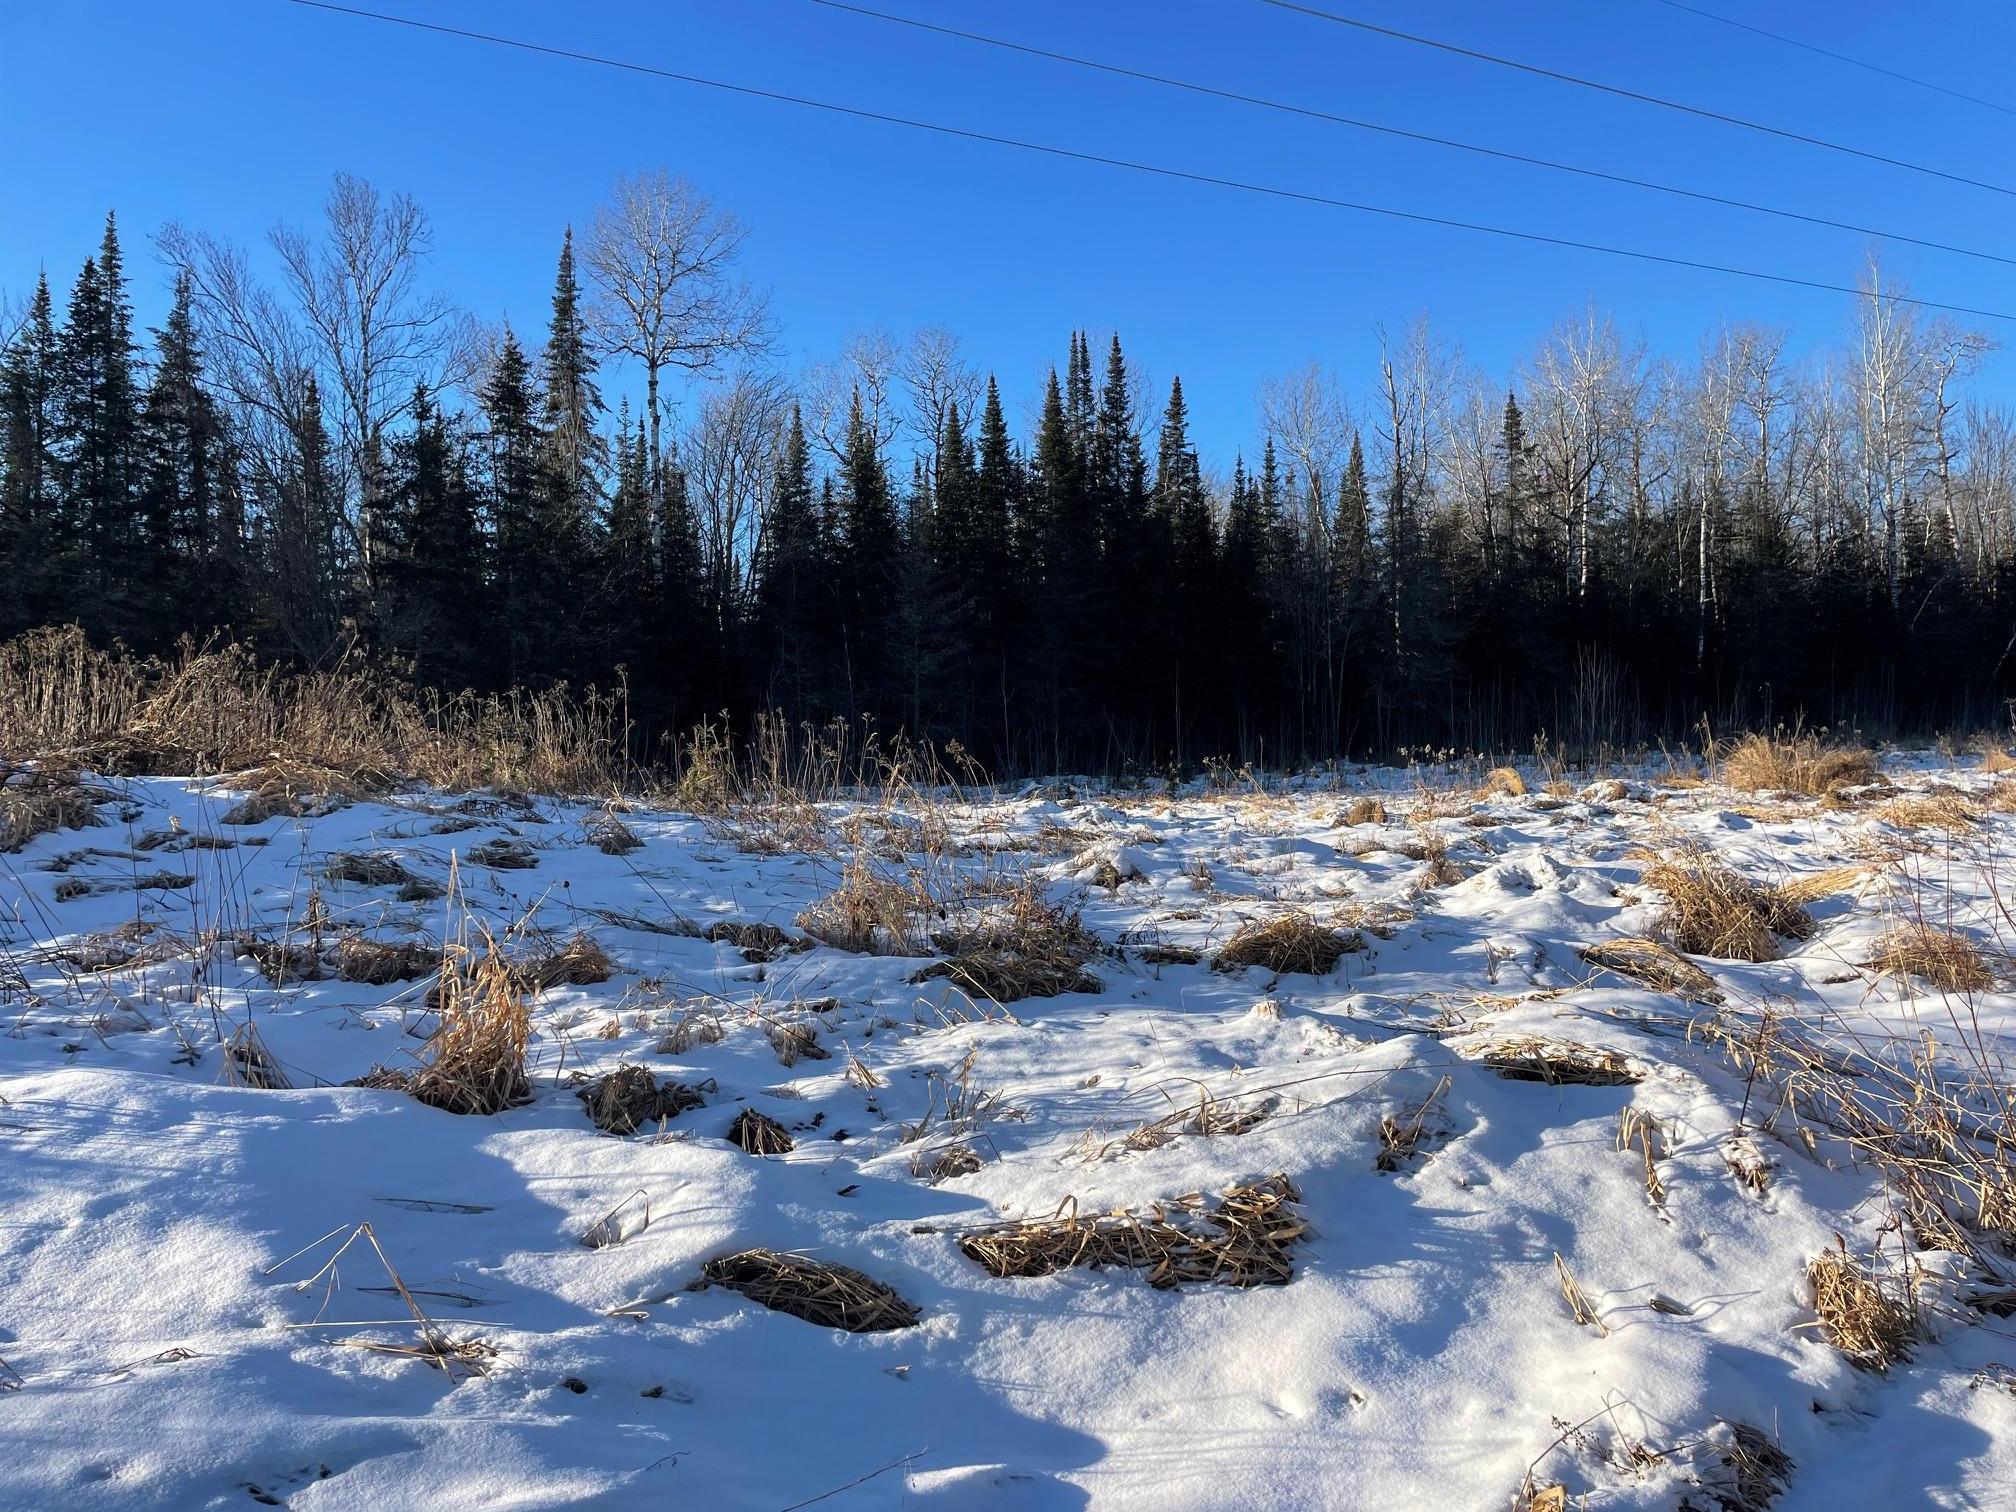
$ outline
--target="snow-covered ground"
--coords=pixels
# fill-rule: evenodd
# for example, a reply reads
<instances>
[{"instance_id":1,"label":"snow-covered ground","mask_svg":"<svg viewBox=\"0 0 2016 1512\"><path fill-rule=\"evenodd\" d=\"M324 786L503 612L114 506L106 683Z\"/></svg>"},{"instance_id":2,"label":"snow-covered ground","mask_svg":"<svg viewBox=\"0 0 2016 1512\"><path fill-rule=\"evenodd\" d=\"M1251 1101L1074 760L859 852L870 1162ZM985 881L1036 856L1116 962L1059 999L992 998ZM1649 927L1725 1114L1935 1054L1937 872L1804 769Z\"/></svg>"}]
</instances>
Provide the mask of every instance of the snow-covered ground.
<instances>
[{"instance_id":1,"label":"snow-covered ground","mask_svg":"<svg viewBox=\"0 0 2016 1512\"><path fill-rule=\"evenodd\" d=\"M1336 790L1088 796L1062 786L975 802L827 804L822 852L751 853L732 826L640 807L620 814L642 848L610 855L596 805L423 794L232 826L228 784L109 780L98 827L45 834L0 861L0 1508L977 1508L1502 1508L1535 1491L1540 1506L1737 1508L1727 1445L1741 1424L1790 1456L1778 1507L2016 1507L2016 1322L1955 1303L1979 1275L1957 1256L1928 1254L1927 1338L1885 1375L1855 1367L1816 1326L1806 1266L1831 1246L1899 1268L1904 1241L1880 1177L1823 1128L1812 1141L1705 1025L1752 1031L1765 1012L1821 1045L1925 1028L1947 1049L2016 1050L2016 1000L2000 988L1957 997L1867 967L1883 930L1916 911L1999 950L2016 817L1992 810L1955 832L1887 824L1870 804L1835 806L1636 781L1495 797L1362 772ZM343 938L439 942L452 855L468 905L525 956L585 932L615 964L606 982L548 987L532 1003L531 1101L495 1116L459 1116L350 1079L413 1065L433 1024L426 981L270 980L240 938L335 959ZM798 918L854 865L952 899L1028 876L1099 939L1088 990L996 1006L921 972L935 957L807 948ZM1282 1173L1308 1225L1285 1285L1156 1287L1124 1267L1000 1279L962 1251L960 1237L993 1221L1150 1207ZM1578 948L1658 932L1645 857L1687 841L1760 881L1873 865L1810 906L1819 929L1763 964L1704 959L1720 1009L1584 964ZM753 1247L802 1252L889 1284L921 1314L912 1328L842 1333L694 1282L708 1259ZM1296 910L1357 936L1327 976L1212 968L1239 928ZM705 1104L626 1138L596 1128L575 1089L626 1061L700 1090ZM1618 1052L1636 1080L1610 1085L1507 1079L1483 1057L1522 1036ZM386 1263L445 1333L496 1350L481 1376L353 1345L415 1343ZM1927 760L1890 763L1902 789L1986 792L1994 778ZM724 1136L748 1107L792 1131L789 1154L752 1156ZM249 1024L289 1086L251 1087L222 1041ZM705 932L715 923L780 925L794 946L764 962ZM407 875L376 884L328 878L332 855L391 856ZM1642 1149L1618 1147L1627 1108L1659 1122L1655 1201ZM1390 820L1340 824L1351 798L1381 785ZM619 1207L600 1248L582 1238Z\"/></svg>"}]
</instances>

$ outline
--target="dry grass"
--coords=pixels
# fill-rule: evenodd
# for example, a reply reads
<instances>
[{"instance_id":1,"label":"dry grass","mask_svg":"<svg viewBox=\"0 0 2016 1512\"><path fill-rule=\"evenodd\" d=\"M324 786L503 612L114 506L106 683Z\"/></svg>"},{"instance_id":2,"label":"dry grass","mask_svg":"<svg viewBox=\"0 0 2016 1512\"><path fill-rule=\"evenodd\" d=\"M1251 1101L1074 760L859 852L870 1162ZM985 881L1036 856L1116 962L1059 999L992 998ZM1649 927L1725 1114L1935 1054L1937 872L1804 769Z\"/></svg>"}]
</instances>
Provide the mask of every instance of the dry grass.
<instances>
[{"instance_id":1,"label":"dry grass","mask_svg":"<svg viewBox=\"0 0 2016 1512\"><path fill-rule=\"evenodd\" d=\"M601 945L585 932L577 932L564 946L542 952L525 967L524 976L534 992L542 992L559 985L587 986L605 982L616 972L615 964Z\"/></svg>"},{"instance_id":2,"label":"dry grass","mask_svg":"<svg viewBox=\"0 0 2016 1512\"><path fill-rule=\"evenodd\" d=\"M1610 1332L1597 1309L1577 1280L1561 1255L1555 1251L1553 1260L1562 1294L1577 1324L1594 1328L1599 1337L1607 1337Z\"/></svg>"},{"instance_id":3,"label":"dry grass","mask_svg":"<svg viewBox=\"0 0 2016 1512\"><path fill-rule=\"evenodd\" d=\"M622 856L643 848L645 842L621 819L613 803L584 823L584 833L589 842L606 855Z\"/></svg>"},{"instance_id":4,"label":"dry grass","mask_svg":"<svg viewBox=\"0 0 2016 1512\"><path fill-rule=\"evenodd\" d=\"M1379 798L1368 796L1362 796L1352 801L1344 810L1337 821L1340 826L1356 826L1368 824L1386 824L1389 818L1387 807Z\"/></svg>"},{"instance_id":5,"label":"dry grass","mask_svg":"<svg viewBox=\"0 0 2016 1512\"><path fill-rule=\"evenodd\" d=\"M626 712L622 694L441 695L411 688L352 654L328 670L290 674L260 664L248 646L186 643L168 659L144 659L98 651L75 626L34 630L0 646L0 754L17 759L66 755L76 764L110 772L199 775L266 767L278 751L300 766L320 769L372 789L406 777L457 790L495 785L522 791L568 792L611 791L628 771L623 749Z\"/></svg>"},{"instance_id":6,"label":"dry grass","mask_svg":"<svg viewBox=\"0 0 2016 1512\"><path fill-rule=\"evenodd\" d=\"M1628 1153L1635 1145L1641 1153L1643 1160L1643 1176L1648 1198L1654 1207L1664 1207L1667 1191L1658 1172L1658 1161L1666 1155L1669 1142L1666 1129L1659 1119L1635 1107L1626 1107L1620 1114L1618 1137L1618 1150Z\"/></svg>"},{"instance_id":7,"label":"dry grass","mask_svg":"<svg viewBox=\"0 0 2016 1512\"><path fill-rule=\"evenodd\" d=\"M1707 972L1664 944L1652 939L1626 938L1603 941L1576 951L1581 960L1664 992L1669 992L1693 1002L1715 1005L1724 1001L1724 997Z\"/></svg>"},{"instance_id":8,"label":"dry grass","mask_svg":"<svg viewBox=\"0 0 2016 1512\"><path fill-rule=\"evenodd\" d=\"M363 886L404 886L419 880L392 852L336 852L330 856L324 867L324 879L334 882L345 882Z\"/></svg>"},{"instance_id":9,"label":"dry grass","mask_svg":"<svg viewBox=\"0 0 2016 1512\"><path fill-rule=\"evenodd\" d=\"M889 1331L914 1326L921 1314L892 1288L848 1266L768 1249L751 1249L707 1261L692 1291L718 1285L734 1291L768 1308L821 1326L859 1333Z\"/></svg>"},{"instance_id":10,"label":"dry grass","mask_svg":"<svg viewBox=\"0 0 2016 1512\"><path fill-rule=\"evenodd\" d=\"M1622 1053L1583 1044L1519 1036L1487 1043L1476 1050L1473 1055L1502 1078L1558 1085L1618 1086L1635 1084L1643 1079L1640 1070Z\"/></svg>"},{"instance_id":11,"label":"dry grass","mask_svg":"<svg viewBox=\"0 0 2016 1512\"><path fill-rule=\"evenodd\" d=\"M97 826L96 805L111 796L82 782L74 773L58 770L38 770L21 773L0 785L0 853L14 853L42 834Z\"/></svg>"},{"instance_id":12,"label":"dry grass","mask_svg":"<svg viewBox=\"0 0 2016 1512\"><path fill-rule=\"evenodd\" d=\"M1982 806L1959 793L1905 794L1874 810L1875 817L1887 825L1904 830L1933 829L1950 834L1968 833L1983 821Z\"/></svg>"},{"instance_id":13,"label":"dry grass","mask_svg":"<svg viewBox=\"0 0 2016 1512\"><path fill-rule=\"evenodd\" d=\"M1295 973L1322 976L1334 971L1345 954L1365 950L1365 940L1355 932L1343 933L1320 924L1307 913L1295 911L1263 923L1254 922L1243 925L1218 952L1212 964L1220 972L1259 966L1277 975Z\"/></svg>"},{"instance_id":14,"label":"dry grass","mask_svg":"<svg viewBox=\"0 0 2016 1512\"><path fill-rule=\"evenodd\" d=\"M224 1043L224 1066L226 1078L231 1084L262 1090L285 1090L291 1088L292 1083L264 1043L255 1026L249 1020L235 1031Z\"/></svg>"},{"instance_id":15,"label":"dry grass","mask_svg":"<svg viewBox=\"0 0 2016 1512\"><path fill-rule=\"evenodd\" d=\"M479 919L472 922L465 906L459 924L443 949L437 995L438 1025L422 1050L420 1067L407 1079L407 1089L421 1102L453 1113L479 1115L495 1114L530 1100L526 1055L530 1033L529 984L503 946Z\"/></svg>"},{"instance_id":16,"label":"dry grass","mask_svg":"<svg viewBox=\"0 0 2016 1512\"><path fill-rule=\"evenodd\" d=\"M1792 878L1778 885L1779 896L1793 903L1804 905L1857 888L1874 872L1875 868L1867 863L1854 863L1825 868L1819 871Z\"/></svg>"},{"instance_id":17,"label":"dry grass","mask_svg":"<svg viewBox=\"0 0 2016 1512\"><path fill-rule=\"evenodd\" d=\"M1804 940L1814 933L1817 925L1803 907L1774 885L1749 880L1701 850L1691 848L1660 857L1645 869L1645 882L1665 894L1669 902L1661 924L1678 949L1691 954L1758 962L1776 958L1779 936Z\"/></svg>"},{"instance_id":18,"label":"dry grass","mask_svg":"<svg viewBox=\"0 0 2016 1512\"><path fill-rule=\"evenodd\" d=\"M1811 1262L1807 1272L1819 1325L1829 1342L1859 1367L1885 1373L1891 1364L1909 1358L1910 1346L1919 1333L1913 1290L1908 1282L1887 1285L1846 1253L1845 1245L1822 1253Z\"/></svg>"},{"instance_id":19,"label":"dry grass","mask_svg":"<svg viewBox=\"0 0 2016 1512\"><path fill-rule=\"evenodd\" d=\"M341 981L378 986L426 977L438 970L443 962L440 946L417 941L386 941L351 935L339 941L333 953L334 975ZM283 970L288 969L284 955L279 962Z\"/></svg>"},{"instance_id":20,"label":"dry grass","mask_svg":"<svg viewBox=\"0 0 2016 1512\"><path fill-rule=\"evenodd\" d=\"M1429 1121L1439 1101L1449 1089L1452 1080L1446 1074L1422 1102L1411 1111L1400 1115L1389 1113L1382 1116L1379 1134L1380 1149L1375 1161L1375 1169L1389 1173L1405 1170L1418 1158L1426 1153L1423 1146L1424 1138L1429 1133Z\"/></svg>"},{"instance_id":21,"label":"dry grass","mask_svg":"<svg viewBox=\"0 0 2016 1512\"><path fill-rule=\"evenodd\" d=\"M768 1155L788 1153L796 1146L791 1134L777 1121L754 1109L743 1109L731 1125L726 1138L746 1152L755 1155Z\"/></svg>"},{"instance_id":22,"label":"dry grass","mask_svg":"<svg viewBox=\"0 0 2016 1512\"><path fill-rule=\"evenodd\" d=\"M901 955L922 953L921 920L938 911L940 904L925 885L920 873L912 872L900 877L876 866L865 853L857 852L845 863L838 886L799 913L798 927L819 942L853 953Z\"/></svg>"},{"instance_id":23,"label":"dry grass","mask_svg":"<svg viewBox=\"0 0 2016 1512\"><path fill-rule=\"evenodd\" d=\"M1769 791L1819 797L1844 787L1868 785L1878 780L1881 771L1873 751L1830 743L1816 735L1788 735L1781 731L1776 737L1753 733L1740 739L1720 762L1720 777L1731 787L1754 792Z\"/></svg>"},{"instance_id":24,"label":"dry grass","mask_svg":"<svg viewBox=\"0 0 2016 1512\"><path fill-rule=\"evenodd\" d=\"M1300 1197L1285 1174L1232 1188L1211 1208L1196 1194L1152 1207L1145 1215L1123 1212L1082 1218L1068 1200L1051 1219L1003 1223L961 1237L960 1250L997 1277L1041 1277L1069 1268L1113 1266L1146 1269L1148 1284L1163 1289L1187 1283L1219 1283L1243 1287L1284 1284L1292 1278L1292 1249L1308 1229L1293 1207Z\"/></svg>"},{"instance_id":25,"label":"dry grass","mask_svg":"<svg viewBox=\"0 0 2016 1512\"><path fill-rule=\"evenodd\" d=\"M707 928L700 937L710 942L727 942L740 949L745 959L752 963L768 962L794 950L803 949L805 945L774 924L753 922L718 921Z\"/></svg>"},{"instance_id":26,"label":"dry grass","mask_svg":"<svg viewBox=\"0 0 2016 1512\"><path fill-rule=\"evenodd\" d=\"M1528 790L1524 779L1514 767L1501 766L1492 769L1487 773L1478 793L1479 798L1524 796Z\"/></svg>"},{"instance_id":27,"label":"dry grass","mask_svg":"<svg viewBox=\"0 0 2016 1512\"><path fill-rule=\"evenodd\" d=\"M605 1132L617 1135L629 1135L704 1105L700 1092L677 1081L659 1082L647 1067L626 1063L576 1090L592 1121Z\"/></svg>"},{"instance_id":28,"label":"dry grass","mask_svg":"<svg viewBox=\"0 0 2016 1512\"><path fill-rule=\"evenodd\" d=\"M966 912L932 934L932 943L948 952L947 958L921 970L912 982L943 978L973 996L1002 1005L1030 997L1048 998L1068 993L1102 991L1103 983L1084 968L1098 950L1098 939L1083 927L1077 912L1047 902L1034 881L1015 887L1007 896Z\"/></svg>"},{"instance_id":29,"label":"dry grass","mask_svg":"<svg viewBox=\"0 0 2016 1512\"><path fill-rule=\"evenodd\" d=\"M1993 986L1995 978L1981 949L1966 936L1922 922L1903 923L1882 937L1869 964L1885 975L1918 978L1941 990L1959 993L1984 991Z\"/></svg>"}]
</instances>

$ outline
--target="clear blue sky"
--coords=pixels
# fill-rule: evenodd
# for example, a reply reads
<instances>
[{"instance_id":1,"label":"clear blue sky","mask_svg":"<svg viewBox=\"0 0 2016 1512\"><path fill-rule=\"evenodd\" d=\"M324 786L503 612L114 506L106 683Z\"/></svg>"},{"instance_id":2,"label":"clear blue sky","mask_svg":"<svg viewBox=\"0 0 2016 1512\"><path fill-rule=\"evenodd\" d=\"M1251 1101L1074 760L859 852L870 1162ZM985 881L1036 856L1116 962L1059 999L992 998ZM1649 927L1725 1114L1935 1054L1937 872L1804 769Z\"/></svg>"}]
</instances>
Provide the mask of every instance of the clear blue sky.
<instances>
[{"instance_id":1,"label":"clear blue sky","mask_svg":"<svg viewBox=\"0 0 2016 1512\"><path fill-rule=\"evenodd\" d=\"M1723 317L1788 324L1800 350L1846 333L1850 299L1308 207L924 135L261 0L66 0L0 6L0 288L20 296L44 262L60 298L114 205L130 242L146 322L159 318L162 291L143 239L170 218L252 243L275 218L310 221L338 168L416 195L437 223L436 279L480 314L539 329L562 226L584 219L614 174L659 165L687 176L749 222L748 272L772 289L792 365L830 353L853 327L949 324L1020 407L1076 326L1117 331L1160 384L1182 373L1210 461L1254 443L1257 382L1319 357L1364 391L1380 320L1397 325L1423 309L1483 367L1501 373L1553 323L1595 300L1631 332L1683 357ZM1183 95L828 11L801 0L619 0L574 6L519 0L360 0L368 7L984 130L1410 209L1851 283L1868 241ZM881 8L1283 100L2004 252L2016 251L2016 200L1603 97L1238 0L888 1ZM1333 9L2000 182L2016 182L2016 121L1643 0L1323 1ZM1978 94L2016 104L2016 8L1974 0L1930 8L1850 0L1702 0L1708 8ZM1893 245L1885 265L1930 299L2016 310L2016 268ZM2016 355L1991 357L1982 390L2016 398Z\"/></svg>"}]
</instances>

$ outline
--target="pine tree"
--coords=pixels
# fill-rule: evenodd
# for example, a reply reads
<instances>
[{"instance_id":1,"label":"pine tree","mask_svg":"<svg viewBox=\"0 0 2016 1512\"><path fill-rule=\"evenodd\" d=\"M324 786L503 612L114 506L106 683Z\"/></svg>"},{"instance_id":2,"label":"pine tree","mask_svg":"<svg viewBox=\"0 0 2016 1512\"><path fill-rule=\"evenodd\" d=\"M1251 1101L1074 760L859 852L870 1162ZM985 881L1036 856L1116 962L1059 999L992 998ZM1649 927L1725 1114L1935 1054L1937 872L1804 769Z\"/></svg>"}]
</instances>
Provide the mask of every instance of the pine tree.
<instances>
[{"instance_id":1,"label":"pine tree","mask_svg":"<svg viewBox=\"0 0 2016 1512\"><path fill-rule=\"evenodd\" d=\"M900 526L873 431L865 419L857 389L852 400L848 430L840 461L837 581L841 610L842 679L846 710L852 716L884 713L894 690L888 660L889 637L900 574Z\"/></svg>"},{"instance_id":2,"label":"pine tree","mask_svg":"<svg viewBox=\"0 0 2016 1512\"><path fill-rule=\"evenodd\" d=\"M39 280L22 328L10 349L0 356L0 570L12 588L0 601L0 627L7 635L61 618L65 606L61 601L62 515L55 450L58 421L55 407L58 339L46 276Z\"/></svg>"},{"instance_id":3,"label":"pine tree","mask_svg":"<svg viewBox=\"0 0 2016 1512\"><path fill-rule=\"evenodd\" d=\"M565 235L557 269L548 337L541 359L543 444L537 515L540 567L527 586L534 600L533 617L543 634L540 672L549 677L582 680L590 654L588 628L596 592L593 569L600 555L601 494L606 458L596 424L603 407L594 379L595 362L590 349L575 272L571 228Z\"/></svg>"},{"instance_id":4,"label":"pine tree","mask_svg":"<svg viewBox=\"0 0 2016 1512\"><path fill-rule=\"evenodd\" d=\"M201 354L195 332L190 281L186 272L178 279L168 321L156 333L156 355L140 418L139 552L148 569L134 586L146 585L130 622L140 643L159 649L191 627L227 624L234 615L228 592L220 603L216 576L235 560L237 523L230 518L231 461L223 414L203 386Z\"/></svg>"},{"instance_id":5,"label":"pine tree","mask_svg":"<svg viewBox=\"0 0 2016 1512\"><path fill-rule=\"evenodd\" d=\"M56 545L63 569L80 590L74 613L88 627L102 634L129 635L135 631L138 600L147 566L136 513L138 407L133 369L132 319L115 219L108 215L99 254L86 262L75 287L57 346L55 385L57 483L67 530Z\"/></svg>"},{"instance_id":6,"label":"pine tree","mask_svg":"<svg viewBox=\"0 0 2016 1512\"><path fill-rule=\"evenodd\" d=\"M764 704L803 720L830 707L832 692L824 607L832 586L825 569L823 529L813 488L810 452L799 408L794 405L772 488L772 502L757 553L751 627Z\"/></svg>"},{"instance_id":7,"label":"pine tree","mask_svg":"<svg viewBox=\"0 0 2016 1512\"><path fill-rule=\"evenodd\" d=\"M512 331L507 326L491 373L479 396L486 425L487 466L483 489L483 508L493 545L494 585L502 627L493 678L510 687L527 682L547 665L547 638L554 630L544 620L548 605L541 579L548 570L549 544L543 532L541 505L546 479L544 438L536 422L530 366Z\"/></svg>"},{"instance_id":8,"label":"pine tree","mask_svg":"<svg viewBox=\"0 0 2016 1512\"><path fill-rule=\"evenodd\" d=\"M476 495L469 473L466 442L457 434L423 384L417 387L411 405L412 430L393 443L377 607L380 637L407 658L417 679L434 686L457 690L476 681L488 652L490 628Z\"/></svg>"}]
</instances>

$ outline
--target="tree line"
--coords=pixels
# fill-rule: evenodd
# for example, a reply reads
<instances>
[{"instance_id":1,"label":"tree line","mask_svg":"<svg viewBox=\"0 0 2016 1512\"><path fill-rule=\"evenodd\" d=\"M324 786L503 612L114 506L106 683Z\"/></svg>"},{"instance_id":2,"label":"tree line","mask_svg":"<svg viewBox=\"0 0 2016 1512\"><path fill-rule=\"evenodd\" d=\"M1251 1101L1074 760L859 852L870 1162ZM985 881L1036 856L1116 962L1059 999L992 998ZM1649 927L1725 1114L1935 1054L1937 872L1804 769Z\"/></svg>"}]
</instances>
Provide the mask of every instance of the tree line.
<instances>
[{"instance_id":1,"label":"tree line","mask_svg":"<svg viewBox=\"0 0 2016 1512\"><path fill-rule=\"evenodd\" d=\"M141 652L228 633L285 662L314 665L359 644L443 690L625 683L643 755L704 717L847 718L959 746L998 772L1187 767L1209 758L1286 763L1425 747L1507 750L1543 737L1583 748L1794 720L1896 734L2006 724L2016 610L2016 414L1966 393L1987 339L1919 312L1872 267L1845 345L1795 362L1784 331L1731 324L1686 359L1656 356L1594 311L1561 324L1511 376L1478 373L1422 319L1389 335L1352 395L1319 365L1263 387L1253 449L1222 472L1200 461L1180 377L1152 390L1117 338L1070 332L1064 361L1016 411L946 330L856 337L834 361L782 375L767 301L740 276L745 229L686 183L649 173L619 183L580 240L564 232L543 331L482 324L424 286L432 231L415 202L339 175L317 234L275 228L266 279L245 250L175 225L154 238L173 290L165 321L141 342L116 219L58 307L45 277L0 330L0 631L71 622ZM610 392L642 377L640 404Z\"/></svg>"}]
</instances>

